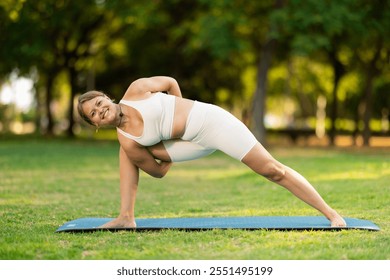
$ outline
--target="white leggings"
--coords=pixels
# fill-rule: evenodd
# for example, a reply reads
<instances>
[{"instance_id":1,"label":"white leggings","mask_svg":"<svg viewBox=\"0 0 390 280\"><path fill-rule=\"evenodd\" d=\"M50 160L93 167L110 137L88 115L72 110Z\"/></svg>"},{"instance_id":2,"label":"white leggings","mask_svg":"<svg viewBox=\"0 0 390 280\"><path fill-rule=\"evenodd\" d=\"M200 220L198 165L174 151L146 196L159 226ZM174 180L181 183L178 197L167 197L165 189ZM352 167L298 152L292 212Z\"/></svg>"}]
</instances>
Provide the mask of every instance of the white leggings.
<instances>
[{"instance_id":1,"label":"white leggings","mask_svg":"<svg viewBox=\"0 0 390 280\"><path fill-rule=\"evenodd\" d=\"M220 107L210 104L195 101L187 120L186 130L181 140L175 140L163 141L165 147L172 161L176 162L196 159L210 154L217 150L221 151L236 159L241 161L246 154L250 151L257 142L257 140L247 127L233 115Z\"/></svg>"}]
</instances>

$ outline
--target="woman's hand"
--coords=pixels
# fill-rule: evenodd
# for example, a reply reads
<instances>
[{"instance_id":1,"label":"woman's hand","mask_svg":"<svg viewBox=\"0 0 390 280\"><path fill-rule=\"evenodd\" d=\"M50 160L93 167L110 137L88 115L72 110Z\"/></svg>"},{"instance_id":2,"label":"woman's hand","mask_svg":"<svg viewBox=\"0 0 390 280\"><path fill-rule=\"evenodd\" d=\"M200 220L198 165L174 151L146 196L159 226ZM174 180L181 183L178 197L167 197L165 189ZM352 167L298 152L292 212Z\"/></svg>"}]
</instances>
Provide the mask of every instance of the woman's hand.
<instances>
[{"instance_id":1,"label":"woman's hand","mask_svg":"<svg viewBox=\"0 0 390 280\"><path fill-rule=\"evenodd\" d=\"M164 177L169 170L172 165L172 162L162 161L160 162L161 170Z\"/></svg>"},{"instance_id":2,"label":"woman's hand","mask_svg":"<svg viewBox=\"0 0 390 280\"><path fill-rule=\"evenodd\" d=\"M136 228L136 224L135 219L127 216L124 216L120 215L120 216L113 220L99 227L100 228L113 228L111 229L118 228Z\"/></svg>"},{"instance_id":3,"label":"woman's hand","mask_svg":"<svg viewBox=\"0 0 390 280\"><path fill-rule=\"evenodd\" d=\"M142 78L138 79L131 83L124 96L124 98L128 97L129 98L134 95L138 96L147 92L152 92L165 91L172 95L179 97L182 97L180 87L178 83L174 78L165 76L156 76L154 77L146 78Z\"/></svg>"}]
</instances>

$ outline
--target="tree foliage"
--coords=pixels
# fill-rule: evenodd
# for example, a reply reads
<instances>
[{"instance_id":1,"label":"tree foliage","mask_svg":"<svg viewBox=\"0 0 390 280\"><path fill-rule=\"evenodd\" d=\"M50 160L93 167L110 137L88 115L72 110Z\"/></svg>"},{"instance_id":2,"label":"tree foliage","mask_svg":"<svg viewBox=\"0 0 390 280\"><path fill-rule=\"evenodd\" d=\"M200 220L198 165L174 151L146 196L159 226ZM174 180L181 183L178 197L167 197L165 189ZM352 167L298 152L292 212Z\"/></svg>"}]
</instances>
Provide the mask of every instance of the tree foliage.
<instances>
[{"instance_id":1,"label":"tree foliage","mask_svg":"<svg viewBox=\"0 0 390 280\"><path fill-rule=\"evenodd\" d=\"M264 116L271 103L266 100L283 92L285 96L294 97L303 116L307 117L314 114L317 96L322 95L329 99L327 108L331 121L330 131L331 143L339 128L337 120L341 115L356 120L356 129L363 127L365 143L369 143L371 118L380 116L375 112L384 112L383 103L377 100L388 100L389 76L389 52L390 11L388 1L346 0L317 1L313 0L267 0L263 1L219 0L215 1L195 0L144 1L96 0L77 1L65 0L5 0L0 3L0 76L4 78L16 69L20 75L28 75L32 72L38 73L36 87L37 118L45 119L47 133L52 133L58 118L52 108L53 102L66 95L68 99L67 112L68 135L73 135L75 116L73 110L74 96L94 87L106 92L118 100L131 81L142 76L171 75L178 79L186 96L208 102L218 102L232 108L239 105L243 111L252 111L252 127L263 141L265 137ZM279 68L286 70L275 80L268 73ZM350 77L359 77L353 87L346 84L356 80ZM58 86L59 82L68 84L67 90ZM326 69L331 69L332 75L322 75ZM250 87L253 91L249 100L247 91Z\"/></svg>"}]
</instances>

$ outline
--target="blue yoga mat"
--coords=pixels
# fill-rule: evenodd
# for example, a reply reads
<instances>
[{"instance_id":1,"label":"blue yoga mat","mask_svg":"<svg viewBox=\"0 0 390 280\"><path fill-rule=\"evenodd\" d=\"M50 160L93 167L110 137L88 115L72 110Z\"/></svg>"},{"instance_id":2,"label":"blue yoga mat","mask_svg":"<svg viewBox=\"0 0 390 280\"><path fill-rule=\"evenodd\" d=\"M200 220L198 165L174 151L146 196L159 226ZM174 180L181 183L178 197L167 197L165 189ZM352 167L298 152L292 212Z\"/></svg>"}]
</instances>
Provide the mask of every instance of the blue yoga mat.
<instances>
[{"instance_id":1,"label":"blue yoga mat","mask_svg":"<svg viewBox=\"0 0 390 280\"><path fill-rule=\"evenodd\" d=\"M66 223L58 228L56 232L77 232L103 230L151 230L170 229L193 230L228 229L246 229L251 230L260 229L283 230L331 230L340 229L330 227L330 223L325 217L313 216L255 216L251 217L219 217L197 218L158 218L136 219L137 229L127 228L103 229L98 227L114 219L110 218L81 218ZM348 227L341 229L357 229L377 231L381 229L378 226L370 221L366 220L351 218L345 218Z\"/></svg>"}]
</instances>

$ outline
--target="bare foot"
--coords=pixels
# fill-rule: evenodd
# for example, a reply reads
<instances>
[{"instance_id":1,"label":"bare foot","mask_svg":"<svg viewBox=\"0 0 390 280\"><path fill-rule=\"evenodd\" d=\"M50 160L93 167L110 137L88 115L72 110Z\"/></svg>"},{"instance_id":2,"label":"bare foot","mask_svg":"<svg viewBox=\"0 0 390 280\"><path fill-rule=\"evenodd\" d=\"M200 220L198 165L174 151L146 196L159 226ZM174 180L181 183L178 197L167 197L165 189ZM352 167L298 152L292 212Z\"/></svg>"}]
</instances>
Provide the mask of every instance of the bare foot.
<instances>
[{"instance_id":1,"label":"bare foot","mask_svg":"<svg viewBox=\"0 0 390 280\"><path fill-rule=\"evenodd\" d=\"M119 217L99 227L100 228L136 228L136 223L134 219L123 217Z\"/></svg>"}]
</instances>

